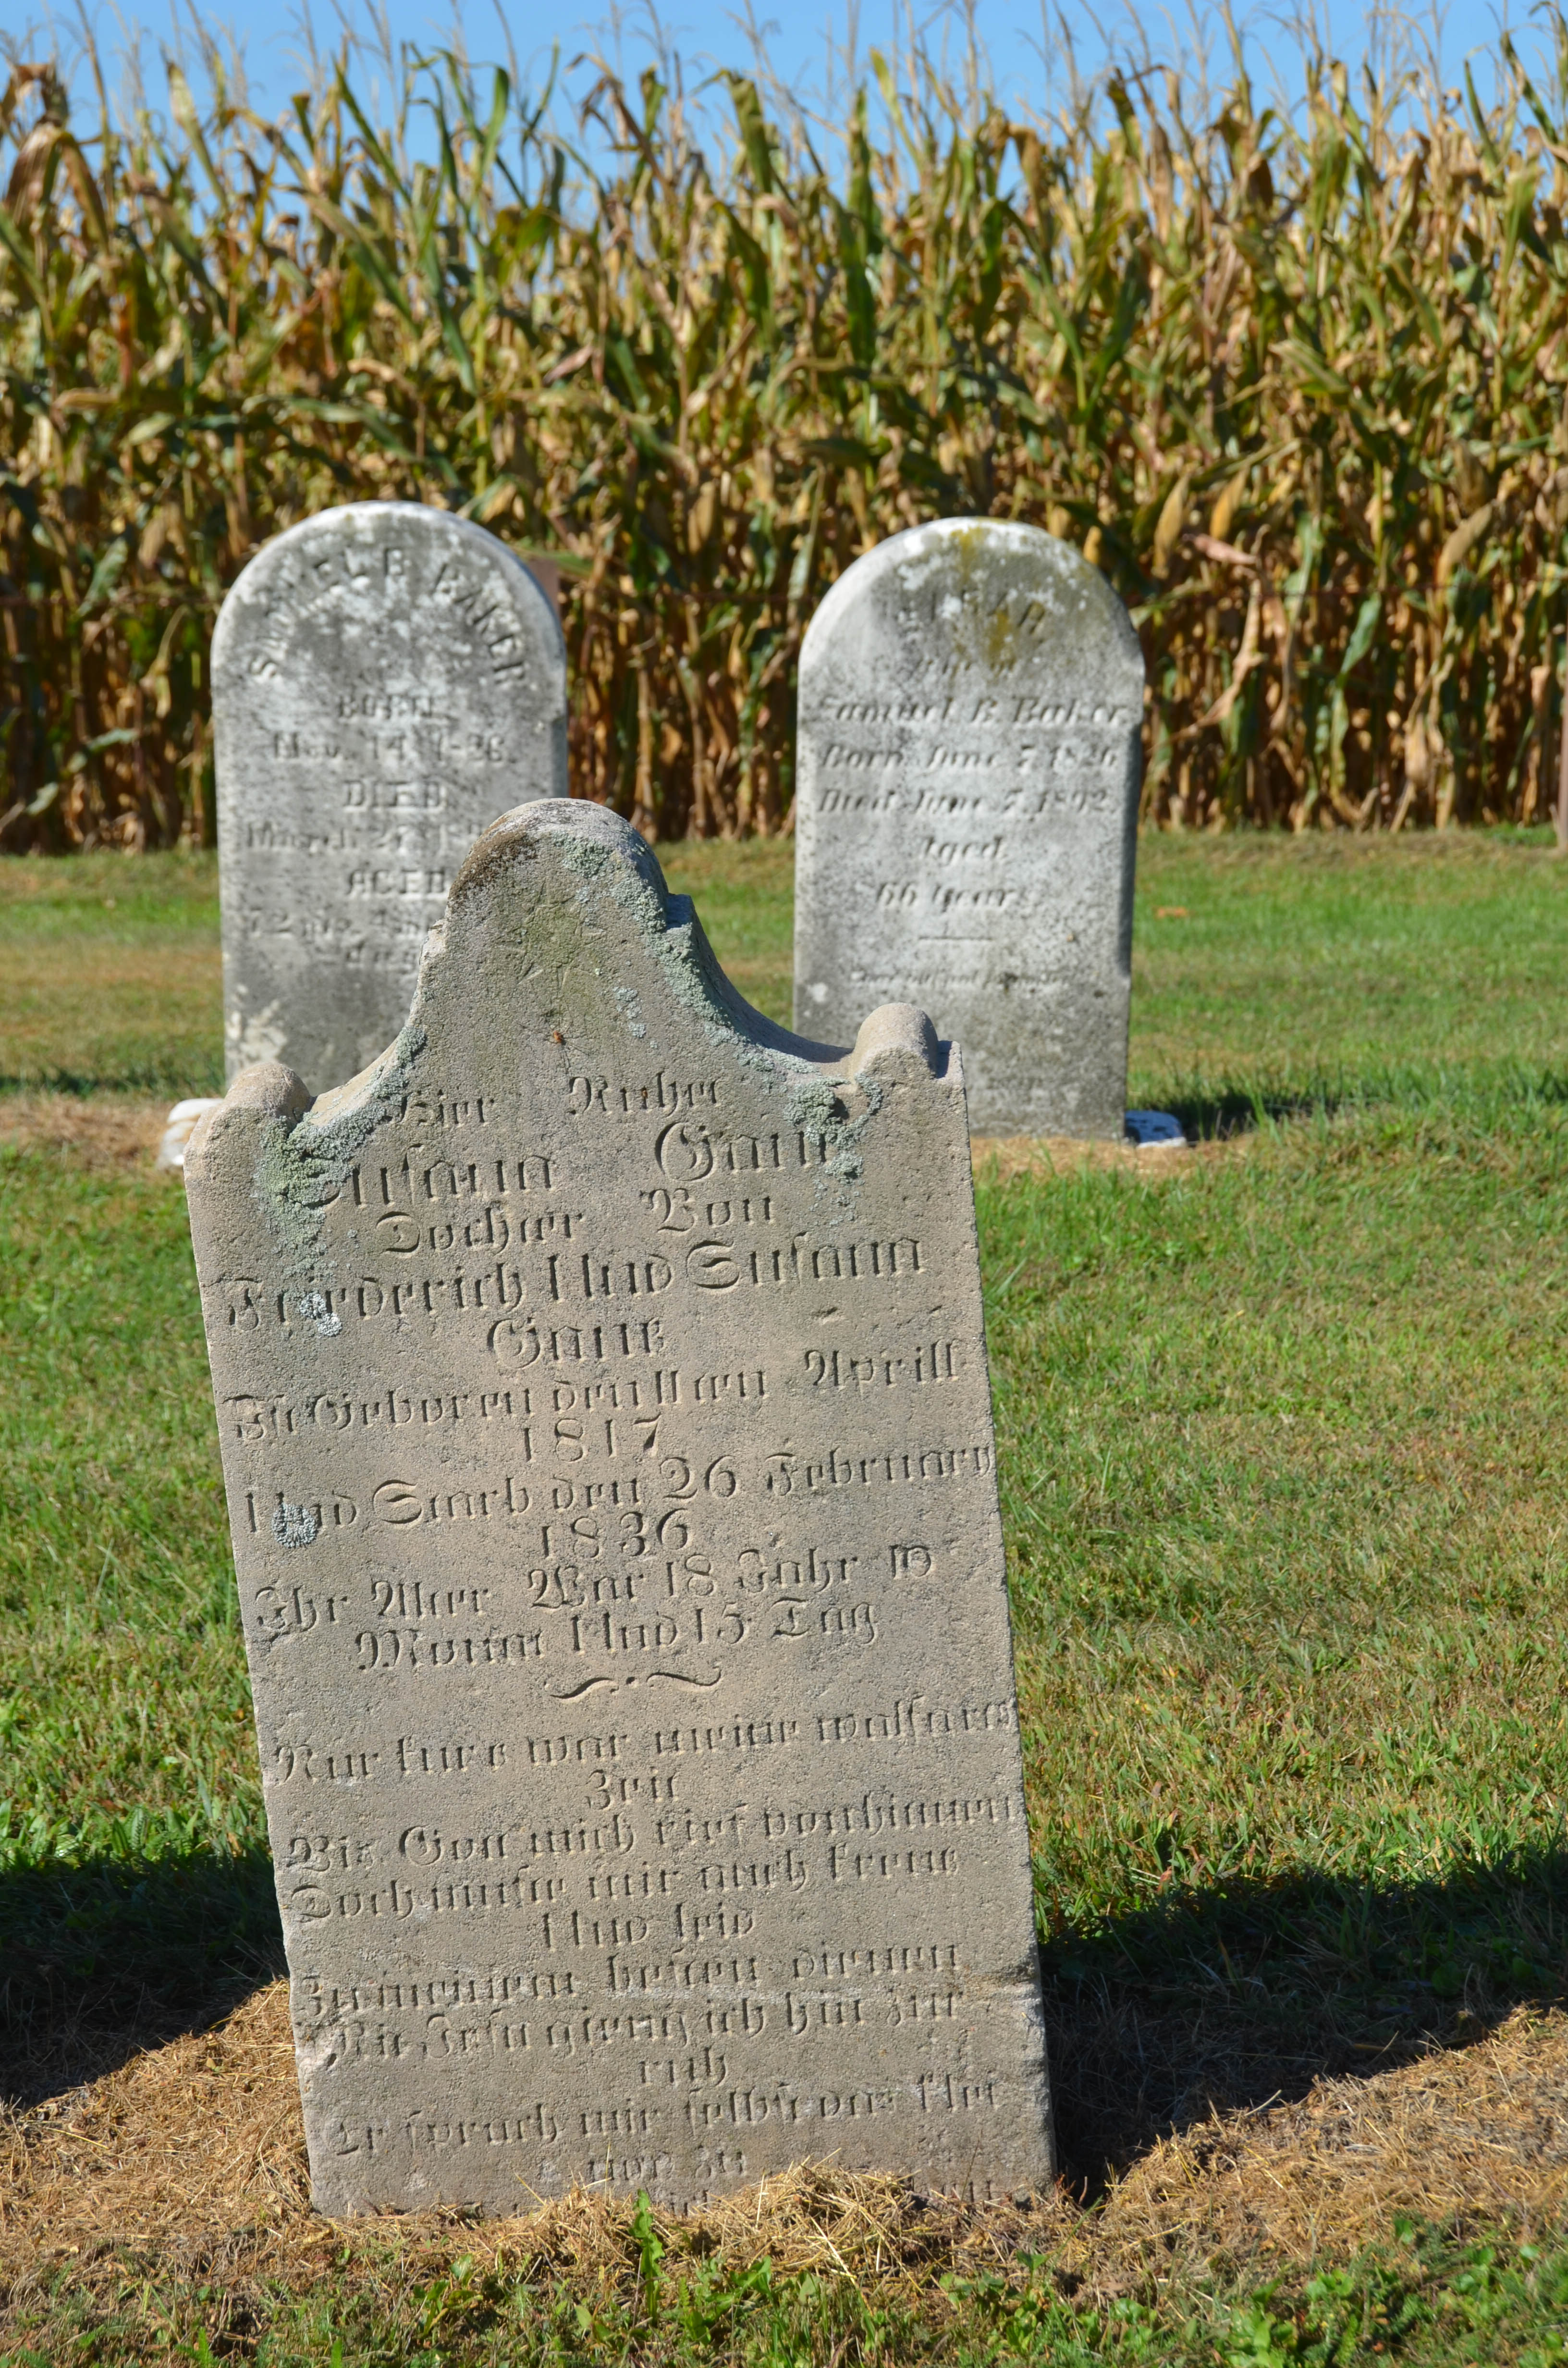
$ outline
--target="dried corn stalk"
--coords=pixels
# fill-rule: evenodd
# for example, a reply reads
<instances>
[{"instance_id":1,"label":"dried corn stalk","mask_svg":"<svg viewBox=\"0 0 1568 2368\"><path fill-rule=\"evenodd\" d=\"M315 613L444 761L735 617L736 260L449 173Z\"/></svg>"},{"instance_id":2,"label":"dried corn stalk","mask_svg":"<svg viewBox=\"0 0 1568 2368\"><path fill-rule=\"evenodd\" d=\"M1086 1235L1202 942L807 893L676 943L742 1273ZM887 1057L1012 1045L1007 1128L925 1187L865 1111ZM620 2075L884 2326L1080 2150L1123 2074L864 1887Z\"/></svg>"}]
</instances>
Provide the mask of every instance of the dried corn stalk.
<instances>
[{"instance_id":1,"label":"dried corn stalk","mask_svg":"<svg viewBox=\"0 0 1568 2368\"><path fill-rule=\"evenodd\" d=\"M728 153L711 153L658 77L600 81L590 104L613 143L596 183L501 74L414 62L383 121L353 85L353 62L271 130L216 90L204 108L176 73L168 129L143 115L78 138L52 68L17 63L0 106L0 845L161 844L210 827L206 644L222 592L257 541L324 503L382 495L460 507L520 547L564 554L575 783L664 834L775 831L790 813L794 663L804 621L837 573L876 539L931 515L971 511L1034 520L1075 539L1135 608L1150 666L1148 813L1192 826L1227 819L1371 826L1541 814L1556 733L1568 503L1568 46L1546 91L1505 51L1504 100L1489 116L1414 89L1356 103L1342 70L1315 67L1301 123L1282 125L1238 81L1210 130L1187 123L1180 88L1126 90L1045 132L949 96L928 67L883 90L878 136L861 101L833 173L735 77ZM416 109L432 111L435 163L409 161Z\"/></svg>"}]
</instances>

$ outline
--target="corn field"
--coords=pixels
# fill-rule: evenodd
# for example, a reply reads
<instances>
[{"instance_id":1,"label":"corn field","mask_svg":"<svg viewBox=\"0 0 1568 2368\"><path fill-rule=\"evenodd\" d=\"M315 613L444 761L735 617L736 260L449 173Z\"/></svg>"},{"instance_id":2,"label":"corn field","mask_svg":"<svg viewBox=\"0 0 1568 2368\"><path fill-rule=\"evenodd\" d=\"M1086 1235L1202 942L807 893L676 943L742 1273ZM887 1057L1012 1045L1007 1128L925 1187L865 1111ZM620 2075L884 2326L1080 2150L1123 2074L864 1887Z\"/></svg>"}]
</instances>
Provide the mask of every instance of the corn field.
<instances>
[{"instance_id":1,"label":"corn field","mask_svg":"<svg viewBox=\"0 0 1568 2368\"><path fill-rule=\"evenodd\" d=\"M373 109L350 51L274 125L241 105L212 58L204 99L172 68L165 111L103 96L91 129L73 119L58 66L11 58L0 113L0 843L9 848L204 840L212 814L205 654L223 591L259 541L325 504L388 496L449 506L560 566L571 672L573 783L659 836L774 833L790 822L795 660L805 622L835 576L881 537L934 516L979 513L1033 521L1077 543L1129 601L1148 658L1146 815L1167 825L1381 828L1545 817L1555 794L1568 564L1568 30L1543 81L1506 48L1494 104L1308 60L1308 100L1292 120L1263 108L1242 73L1201 110L1176 75L1113 76L1055 120L1026 122L949 91L927 62L861 93L825 165L802 124L733 74L720 128L694 120L670 74L597 83L586 157L505 71L408 56L387 103Z\"/></svg>"}]
</instances>

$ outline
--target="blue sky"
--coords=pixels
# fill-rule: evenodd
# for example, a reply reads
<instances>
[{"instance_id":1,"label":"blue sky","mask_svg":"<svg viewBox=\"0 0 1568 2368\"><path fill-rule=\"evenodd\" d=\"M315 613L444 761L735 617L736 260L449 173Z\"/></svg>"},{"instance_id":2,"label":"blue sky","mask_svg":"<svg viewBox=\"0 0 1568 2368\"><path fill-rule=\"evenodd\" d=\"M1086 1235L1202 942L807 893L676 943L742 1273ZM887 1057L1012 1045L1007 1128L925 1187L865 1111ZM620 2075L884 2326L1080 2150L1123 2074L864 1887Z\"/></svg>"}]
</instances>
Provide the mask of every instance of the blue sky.
<instances>
[{"instance_id":1,"label":"blue sky","mask_svg":"<svg viewBox=\"0 0 1568 2368\"><path fill-rule=\"evenodd\" d=\"M1041 46L1042 15L1070 27L1081 63L1092 70L1110 52L1146 43L1158 59L1192 49L1194 23L1220 31L1219 11L1201 0L1176 0L1134 11L1120 1L970 0L969 11L1004 98L1041 100L1047 89ZM872 47L885 47L909 20L908 8L887 0L755 0L754 22L773 74L800 97L823 98L830 49L841 56L851 40L862 63ZM557 44L564 64L586 49L613 55L618 28L603 8L574 0L467 0L464 13L471 52L480 58L504 54L497 13L504 14L518 60L541 70ZM232 28L244 45L255 101L270 114L304 81L299 6L290 0L222 0L200 13ZM666 0L660 15L692 74L748 63L753 54L742 0ZM188 0L85 0L110 51L122 45L126 31L142 31L149 89L161 96L160 49L170 44L174 6L188 27ZM1451 0L1449 7L1419 20L1428 35L1436 28L1446 82L1457 82L1467 56L1475 61L1483 87L1496 39L1497 9L1487 0ZM1241 9L1256 79L1267 85L1272 63L1289 77L1294 45L1278 30L1281 20L1298 12L1289 0ZM446 0L383 0L392 41L443 42L452 21ZM1336 52L1354 62L1368 47L1368 14L1346 0L1315 0ZM76 0L18 0L10 21L70 26ZM927 4L917 11L957 54L962 44L962 7ZM619 34L623 58L634 67L646 58L643 9L627 7ZM313 0L316 33L328 46L345 0ZM371 0L347 0L354 20L364 25Z\"/></svg>"}]
</instances>

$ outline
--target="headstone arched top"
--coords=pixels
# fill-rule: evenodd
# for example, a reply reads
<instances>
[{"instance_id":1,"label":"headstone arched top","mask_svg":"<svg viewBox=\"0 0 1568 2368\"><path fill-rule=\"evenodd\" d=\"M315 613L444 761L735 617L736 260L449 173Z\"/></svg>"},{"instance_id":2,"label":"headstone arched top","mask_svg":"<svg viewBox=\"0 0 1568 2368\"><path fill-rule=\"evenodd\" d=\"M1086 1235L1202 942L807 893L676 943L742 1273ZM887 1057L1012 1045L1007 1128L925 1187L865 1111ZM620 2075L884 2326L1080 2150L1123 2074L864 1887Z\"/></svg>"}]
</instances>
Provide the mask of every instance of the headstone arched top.
<instances>
[{"instance_id":1,"label":"headstone arched top","mask_svg":"<svg viewBox=\"0 0 1568 2368\"><path fill-rule=\"evenodd\" d=\"M978 1133L1122 1136L1143 668L1139 644L1124 606L1103 576L1069 545L1027 524L948 518L893 536L846 570L812 618L801 655L797 791L796 1025L832 1037L852 1036L868 1010L890 999L919 1003L963 1050L971 1124Z\"/></svg>"},{"instance_id":2,"label":"headstone arched top","mask_svg":"<svg viewBox=\"0 0 1568 2368\"><path fill-rule=\"evenodd\" d=\"M490 532L442 511L413 504L358 502L308 518L269 541L244 569L224 601L213 639L212 677L228 1075L259 1059L281 1059L319 1088L360 1068L391 1041L407 1014L426 930L442 915L448 886L475 838L498 814L531 799L567 793L565 649L552 604L524 565Z\"/></svg>"},{"instance_id":3,"label":"headstone arched top","mask_svg":"<svg viewBox=\"0 0 1568 2368\"><path fill-rule=\"evenodd\" d=\"M406 1028L366 1074L315 1099L277 1063L247 1070L194 1135L186 1170L292 1999L314 2199L329 2214L456 2204L518 2214L580 2183L686 2208L816 2156L988 2197L1043 2186L1052 2171L1046 2065L962 1081L956 1053L909 1008L871 1014L849 1053L791 1037L744 1005L637 834L603 807L566 801L524 807L482 838L457 879Z\"/></svg>"}]
</instances>

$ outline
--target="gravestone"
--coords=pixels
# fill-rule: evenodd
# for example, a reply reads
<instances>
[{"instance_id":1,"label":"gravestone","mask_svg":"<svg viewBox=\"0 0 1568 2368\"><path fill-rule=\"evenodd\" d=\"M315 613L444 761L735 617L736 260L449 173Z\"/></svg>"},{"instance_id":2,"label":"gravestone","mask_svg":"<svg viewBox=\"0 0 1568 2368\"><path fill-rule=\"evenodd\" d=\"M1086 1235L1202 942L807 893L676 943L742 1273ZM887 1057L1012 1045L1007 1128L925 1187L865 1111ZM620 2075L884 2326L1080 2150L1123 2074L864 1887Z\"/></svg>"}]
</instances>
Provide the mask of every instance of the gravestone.
<instances>
[{"instance_id":1,"label":"gravestone","mask_svg":"<svg viewBox=\"0 0 1568 2368\"><path fill-rule=\"evenodd\" d=\"M370 1071L317 1101L279 1064L247 1070L192 1139L186 1170L284 1931L315 2202L329 2214L450 2204L520 2213L581 2181L686 2208L815 2155L986 2197L1040 2186L1052 2164L1026 1825L960 1059L911 1008L873 1013L849 1054L794 1039L741 1001L640 837L603 808L562 801L507 815L472 850L429 944L410 1024Z\"/></svg>"},{"instance_id":2,"label":"gravestone","mask_svg":"<svg viewBox=\"0 0 1568 2368\"><path fill-rule=\"evenodd\" d=\"M447 513L415 505L359 503L323 512L270 541L241 573L223 603L213 639L212 678L228 1076L261 1059L282 1059L318 1088L351 1076L383 1049L406 1019L426 929L440 917L449 882L479 833L501 814L529 799L567 793L565 658L551 600L496 537Z\"/></svg>"},{"instance_id":3,"label":"gravestone","mask_svg":"<svg viewBox=\"0 0 1568 2368\"><path fill-rule=\"evenodd\" d=\"M795 970L796 1026L836 1039L852 1036L867 1011L886 1001L914 1001L962 1049L971 1124L977 1133L1122 1137L1143 668L1127 610L1104 578L1074 548L1029 526L952 518L895 535L849 567L813 616L801 650L799 699Z\"/></svg>"}]
</instances>

